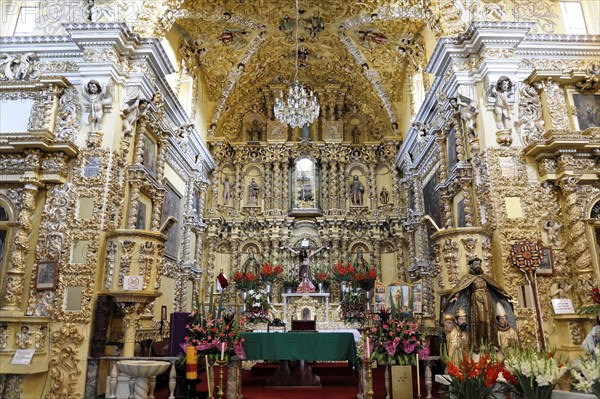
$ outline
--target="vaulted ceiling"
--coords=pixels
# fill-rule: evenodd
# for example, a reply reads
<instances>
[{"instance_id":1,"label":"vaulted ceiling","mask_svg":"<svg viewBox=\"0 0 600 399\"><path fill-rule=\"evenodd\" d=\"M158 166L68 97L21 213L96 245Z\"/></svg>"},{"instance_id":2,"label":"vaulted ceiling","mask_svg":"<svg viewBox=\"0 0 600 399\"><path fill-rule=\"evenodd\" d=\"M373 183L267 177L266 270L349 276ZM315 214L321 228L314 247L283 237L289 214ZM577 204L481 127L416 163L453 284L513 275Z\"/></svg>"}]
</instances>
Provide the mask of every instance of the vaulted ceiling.
<instances>
[{"instance_id":1,"label":"vaulted ceiling","mask_svg":"<svg viewBox=\"0 0 600 399\"><path fill-rule=\"evenodd\" d=\"M315 91L321 104L321 113L332 121L351 108L358 109L369 122L371 128L384 125L388 131L405 116L410 99L411 74L424 67L424 42L420 33L427 23L433 24L431 10L417 6L417 1L340 1L302 0L299 5L298 39L299 43L299 81ZM182 36L180 56L188 73L203 82L205 100L213 103L211 134L220 135L232 130L250 108L258 107L267 117L272 110L274 97L294 79L295 58L296 5L294 0L252 1L248 0L212 1L184 1L175 24Z\"/></svg>"}]
</instances>

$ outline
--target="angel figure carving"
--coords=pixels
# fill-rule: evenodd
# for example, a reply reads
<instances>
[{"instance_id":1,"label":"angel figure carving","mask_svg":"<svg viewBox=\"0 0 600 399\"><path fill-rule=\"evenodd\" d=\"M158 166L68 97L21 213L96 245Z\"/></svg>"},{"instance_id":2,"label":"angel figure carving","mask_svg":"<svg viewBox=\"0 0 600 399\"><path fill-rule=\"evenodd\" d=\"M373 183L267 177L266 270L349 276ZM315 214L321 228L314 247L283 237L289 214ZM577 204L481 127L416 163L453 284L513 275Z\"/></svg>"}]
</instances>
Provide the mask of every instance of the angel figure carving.
<instances>
[{"instance_id":1,"label":"angel figure carving","mask_svg":"<svg viewBox=\"0 0 600 399\"><path fill-rule=\"evenodd\" d=\"M122 133L124 137L129 137L132 131L133 131L133 127L140 117L144 116L146 114L150 101L139 97L140 96L135 96L135 97L125 102L125 105L121 111L120 115L123 120L122 126L123 128Z\"/></svg>"},{"instance_id":2,"label":"angel figure carving","mask_svg":"<svg viewBox=\"0 0 600 399\"><path fill-rule=\"evenodd\" d=\"M558 231L563 225L554 220L548 220L544 223L543 227L547 234L549 243L555 247L559 247L563 244L559 236Z\"/></svg>"},{"instance_id":3,"label":"angel figure carving","mask_svg":"<svg viewBox=\"0 0 600 399\"><path fill-rule=\"evenodd\" d=\"M105 87L102 87L97 80L92 79L83 86L82 92L84 100L85 111L88 112L87 124L89 125L92 132L97 132L101 130L105 112L111 109L113 100L111 92L113 84L112 79L109 79Z\"/></svg>"}]
</instances>

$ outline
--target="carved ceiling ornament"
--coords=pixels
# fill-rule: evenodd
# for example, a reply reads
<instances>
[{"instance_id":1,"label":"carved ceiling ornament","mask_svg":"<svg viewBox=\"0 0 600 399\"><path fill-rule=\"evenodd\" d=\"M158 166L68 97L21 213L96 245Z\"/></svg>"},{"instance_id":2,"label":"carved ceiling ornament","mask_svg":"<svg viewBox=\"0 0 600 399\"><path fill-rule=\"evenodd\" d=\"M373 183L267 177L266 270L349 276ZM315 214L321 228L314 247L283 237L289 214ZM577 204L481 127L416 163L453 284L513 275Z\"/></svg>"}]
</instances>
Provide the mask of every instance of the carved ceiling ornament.
<instances>
[{"instance_id":1,"label":"carved ceiling ornament","mask_svg":"<svg viewBox=\"0 0 600 399\"><path fill-rule=\"evenodd\" d=\"M285 85L285 76L291 76L294 56L285 25L286 10L267 3L261 4L241 3L229 8L220 5L200 6L191 3L183 7L170 8L169 18L175 18L185 37L185 44L179 50L186 71L201 74L207 86L209 98L217 101L209 131L210 136L227 133L232 136L230 121L242 119L237 114L239 106L256 92L277 81ZM384 117L377 106L381 102L390 124L397 125L395 102L401 100L404 68L390 68L397 63L418 65L421 51L413 51L420 46L418 39L414 47L402 50L411 54L402 63L400 54L389 50L397 46L395 38L416 35L433 17L429 3L411 2L408 4L379 6L375 4L334 3L316 8L311 5L306 7L299 31L303 45L309 55L302 72L309 85L319 92L321 84L349 81L355 82L352 95L370 104L378 117ZM359 41L363 45L378 44L367 49L369 54L361 54L356 45ZM274 98L270 96L266 98L268 109ZM362 40L358 32L370 32ZM320 60L320 54L330 54L327 59ZM388 59L393 53L399 62ZM390 40L379 40L384 37Z\"/></svg>"}]
</instances>

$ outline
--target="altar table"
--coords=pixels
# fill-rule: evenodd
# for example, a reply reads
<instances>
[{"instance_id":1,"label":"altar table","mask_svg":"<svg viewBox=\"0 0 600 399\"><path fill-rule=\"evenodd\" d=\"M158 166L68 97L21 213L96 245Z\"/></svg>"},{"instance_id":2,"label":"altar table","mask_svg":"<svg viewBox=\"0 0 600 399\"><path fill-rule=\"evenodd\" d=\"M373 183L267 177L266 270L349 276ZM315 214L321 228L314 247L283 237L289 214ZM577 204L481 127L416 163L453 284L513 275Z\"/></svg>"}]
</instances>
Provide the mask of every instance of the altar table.
<instances>
[{"instance_id":1,"label":"altar table","mask_svg":"<svg viewBox=\"0 0 600 399\"><path fill-rule=\"evenodd\" d=\"M286 333L245 333L241 335L244 340L243 345L247 360L280 360L280 366L266 385L281 386L307 385L314 386L320 385L319 377L313 374L311 368L304 361L347 361L354 367L356 363L357 351L353 333L288 332ZM290 369L288 361L299 360L299 366L295 369Z\"/></svg>"}]
</instances>

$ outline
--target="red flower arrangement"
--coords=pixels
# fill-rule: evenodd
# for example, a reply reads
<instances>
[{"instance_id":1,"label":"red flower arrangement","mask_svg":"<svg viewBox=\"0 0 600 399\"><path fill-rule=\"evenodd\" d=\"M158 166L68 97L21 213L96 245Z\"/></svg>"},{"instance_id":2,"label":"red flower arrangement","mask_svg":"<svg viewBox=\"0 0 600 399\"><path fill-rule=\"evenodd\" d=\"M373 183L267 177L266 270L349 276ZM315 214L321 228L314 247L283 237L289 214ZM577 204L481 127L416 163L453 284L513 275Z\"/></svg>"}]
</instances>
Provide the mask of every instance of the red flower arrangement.
<instances>
[{"instance_id":1,"label":"red flower arrangement","mask_svg":"<svg viewBox=\"0 0 600 399\"><path fill-rule=\"evenodd\" d=\"M600 314L600 290L597 286L592 288L591 293L591 304L582 306L580 310L581 315L582 314Z\"/></svg>"},{"instance_id":2,"label":"red flower arrangement","mask_svg":"<svg viewBox=\"0 0 600 399\"><path fill-rule=\"evenodd\" d=\"M317 282L319 282L323 283L328 281L329 277L328 273L324 272L317 272L315 277Z\"/></svg>"},{"instance_id":3,"label":"red flower arrangement","mask_svg":"<svg viewBox=\"0 0 600 399\"><path fill-rule=\"evenodd\" d=\"M345 266L340 260L333 266L333 274L336 280L340 282L345 281L350 281L355 273L355 268L351 265L349 260Z\"/></svg>"},{"instance_id":4,"label":"red flower arrangement","mask_svg":"<svg viewBox=\"0 0 600 399\"><path fill-rule=\"evenodd\" d=\"M354 274L354 279L358 285L362 288L367 291L373 289L377 275L376 270L373 268L367 272Z\"/></svg>"},{"instance_id":5,"label":"red flower arrangement","mask_svg":"<svg viewBox=\"0 0 600 399\"><path fill-rule=\"evenodd\" d=\"M506 376L509 374L504 367L502 362L496 361L492 353L481 351L478 360L474 360L469 353L464 352L462 361L458 364L448 361L448 372L451 378L450 385L450 393L454 395L459 399L464 399L487 398L491 396L494 390L498 377L501 372Z\"/></svg>"},{"instance_id":6,"label":"red flower arrangement","mask_svg":"<svg viewBox=\"0 0 600 399\"><path fill-rule=\"evenodd\" d=\"M236 287L243 290L248 290L256 287L256 285L258 282L258 276L249 271L245 273L239 271L234 274L233 279L236 283Z\"/></svg>"},{"instance_id":7,"label":"red flower arrangement","mask_svg":"<svg viewBox=\"0 0 600 399\"><path fill-rule=\"evenodd\" d=\"M278 265L274 267L269 264L269 262L265 262L261 270L261 277L264 283L265 282L274 282L279 275L283 272L283 270L282 266Z\"/></svg>"}]
</instances>

